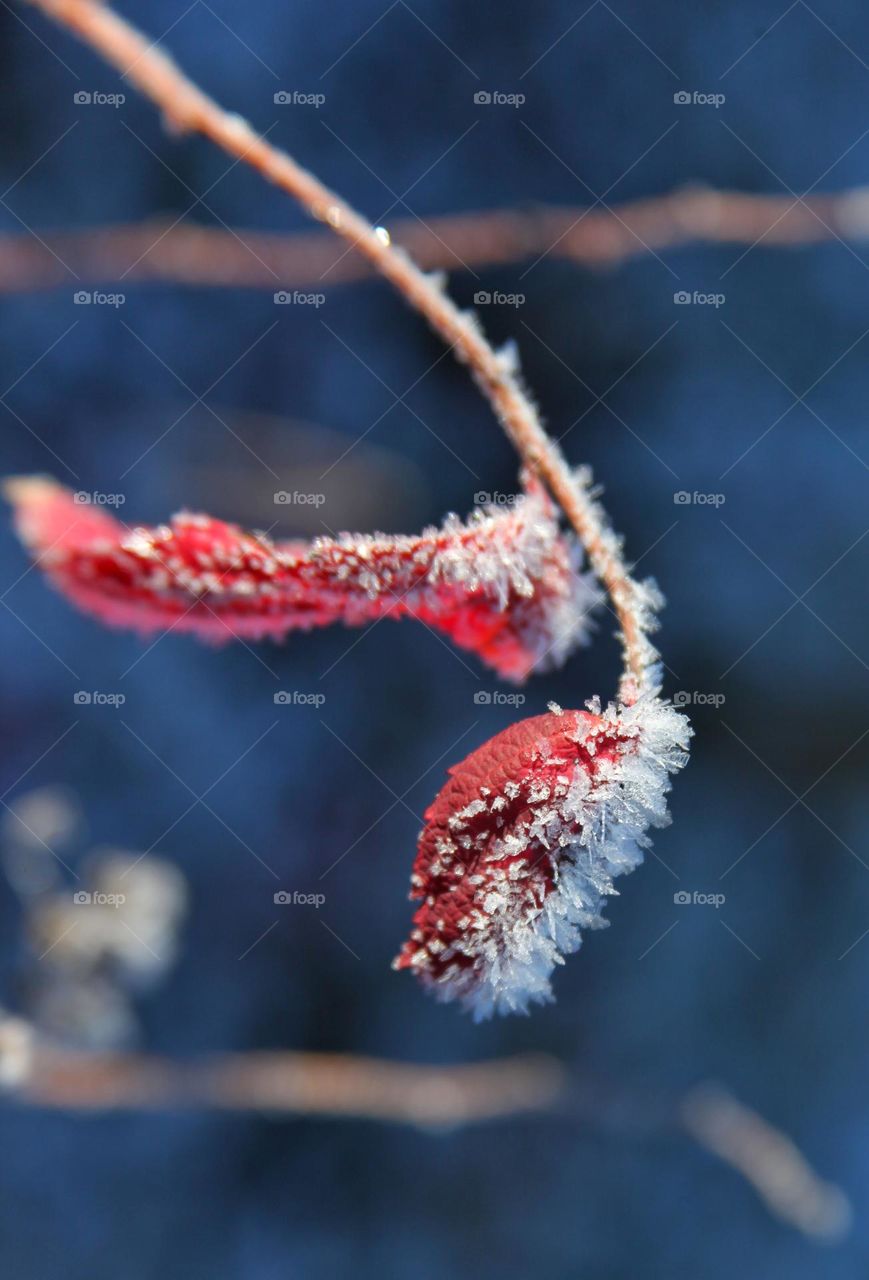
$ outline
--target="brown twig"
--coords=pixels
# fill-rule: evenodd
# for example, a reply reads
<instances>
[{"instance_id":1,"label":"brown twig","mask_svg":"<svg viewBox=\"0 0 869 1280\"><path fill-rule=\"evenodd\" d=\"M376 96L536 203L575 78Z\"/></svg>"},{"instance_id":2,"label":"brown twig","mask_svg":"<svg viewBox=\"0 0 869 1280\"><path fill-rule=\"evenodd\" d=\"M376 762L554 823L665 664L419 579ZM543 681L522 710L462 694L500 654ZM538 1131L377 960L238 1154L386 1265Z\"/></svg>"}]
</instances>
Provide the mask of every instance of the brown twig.
<instances>
[{"instance_id":1,"label":"brown twig","mask_svg":"<svg viewBox=\"0 0 869 1280\"><path fill-rule=\"evenodd\" d=\"M74 1111L204 1109L258 1111L275 1115L320 1115L363 1118L425 1127L460 1125L550 1108L564 1088L565 1074L558 1064L546 1058L520 1057L489 1063L448 1067L431 1067L335 1054L264 1052L217 1056L205 1061L183 1063L141 1055L89 1055L40 1050L17 1094L18 1100L40 1106Z\"/></svg>"},{"instance_id":2,"label":"brown twig","mask_svg":"<svg viewBox=\"0 0 869 1280\"><path fill-rule=\"evenodd\" d=\"M328 225L394 286L470 370L526 466L544 481L579 535L595 573L606 588L620 624L625 666L619 690L622 702L633 703L642 693L656 691L658 678L657 653L648 637L652 622L648 594L631 577L617 540L592 494L588 475L573 476L557 444L547 436L534 406L521 385L513 352L495 353L472 314L461 312L443 290L442 282L425 273L383 233L284 152L267 143L245 120L224 110L192 82L158 47L106 6L93 0L30 0L34 5L78 35L160 108L175 129L202 133L237 161L245 162L297 200L313 218Z\"/></svg>"},{"instance_id":3,"label":"brown twig","mask_svg":"<svg viewBox=\"0 0 869 1280\"><path fill-rule=\"evenodd\" d=\"M526 1055L469 1065L431 1066L338 1054L279 1051L220 1055L184 1062L149 1055L74 1052L42 1042L29 1024L16 1017L0 1018L0 1082L9 1100L17 1105L88 1114L121 1111L213 1110L263 1113L275 1118L306 1116L365 1119L428 1128L454 1127L530 1114L549 1115L558 1120L607 1125L611 1119L621 1128L683 1132L746 1178L773 1215L808 1236L824 1241L838 1239L849 1225L852 1210L842 1190L820 1179L790 1139L718 1086L700 1086L676 1104L629 1097L625 1091L578 1085L558 1061L543 1055Z\"/></svg>"},{"instance_id":4,"label":"brown twig","mask_svg":"<svg viewBox=\"0 0 869 1280\"><path fill-rule=\"evenodd\" d=\"M773 1215L795 1227L805 1235L828 1241L840 1239L848 1230L852 1216L851 1204L840 1188L821 1180L792 1141L756 1113L739 1102L723 1088L711 1084L698 1087L686 1096L680 1109L683 1127L695 1140L740 1173L753 1187Z\"/></svg>"},{"instance_id":5,"label":"brown twig","mask_svg":"<svg viewBox=\"0 0 869 1280\"><path fill-rule=\"evenodd\" d=\"M704 243L793 248L836 240L857 241L869 239L869 187L795 201L793 197L712 190L694 187L601 209L577 207L487 210L418 219L409 216L389 222L390 237L424 269L456 271L510 264L542 257L572 261L591 267L610 267L636 256ZM321 232L267 233L246 228L209 227L167 218L62 231L40 230L38 239L29 233L0 237L0 292L26 292L81 280L102 283L124 281L166 281L185 285L279 289L288 286L324 286L357 282L375 273L370 261L337 249L333 235Z\"/></svg>"}]
</instances>

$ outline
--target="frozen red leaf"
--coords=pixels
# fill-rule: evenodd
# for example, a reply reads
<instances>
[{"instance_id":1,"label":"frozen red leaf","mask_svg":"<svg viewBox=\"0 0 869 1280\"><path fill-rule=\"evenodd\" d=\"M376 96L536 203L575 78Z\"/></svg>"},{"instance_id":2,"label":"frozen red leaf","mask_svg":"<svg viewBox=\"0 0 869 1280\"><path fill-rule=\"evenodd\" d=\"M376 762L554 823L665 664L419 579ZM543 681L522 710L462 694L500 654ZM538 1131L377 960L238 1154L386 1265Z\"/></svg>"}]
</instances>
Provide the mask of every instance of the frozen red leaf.
<instances>
[{"instance_id":1,"label":"frozen red leaf","mask_svg":"<svg viewBox=\"0 0 869 1280\"><path fill-rule=\"evenodd\" d=\"M567 711L558 708L510 726L449 770L450 778L427 811L412 876L411 897L423 900L414 917L412 934L394 963L396 968L412 970L442 1000L457 998L479 1018L498 1012L526 1012L530 1002L551 999L550 978L554 965L580 946L580 930L605 926L601 913L607 897L616 893L612 879L637 867L649 842L647 828L668 822L665 800L669 773L683 765L689 731L686 719L652 696L629 707Z\"/></svg>"},{"instance_id":2,"label":"frozen red leaf","mask_svg":"<svg viewBox=\"0 0 869 1280\"><path fill-rule=\"evenodd\" d=\"M164 526L134 528L48 479L38 477L8 481L6 491L15 508L17 530L55 586L81 610L109 624L146 633L161 630L187 631L212 641L278 639L293 631L340 623L356 627L384 617L414 617L448 635L459 647L473 651L504 678L522 682L535 669L559 664L585 638L588 614L598 598L594 586L578 571L580 555L575 539L560 530L555 510L539 485L532 484L513 503L481 509L463 523L455 516L417 536L346 534L307 542L277 541L205 515L181 513Z\"/></svg>"}]
</instances>

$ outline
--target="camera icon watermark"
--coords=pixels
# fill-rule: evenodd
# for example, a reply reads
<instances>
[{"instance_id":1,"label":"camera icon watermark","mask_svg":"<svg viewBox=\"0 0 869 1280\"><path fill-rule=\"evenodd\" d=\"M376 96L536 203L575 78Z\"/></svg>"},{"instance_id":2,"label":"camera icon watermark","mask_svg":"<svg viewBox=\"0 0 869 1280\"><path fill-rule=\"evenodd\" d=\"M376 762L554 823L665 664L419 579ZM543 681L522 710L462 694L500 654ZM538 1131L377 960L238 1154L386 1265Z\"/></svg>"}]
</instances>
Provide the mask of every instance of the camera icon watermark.
<instances>
[{"instance_id":1,"label":"camera icon watermark","mask_svg":"<svg viewBox=\"0 0 869 1280\"><path fill-rule=\"evenodd\" d=\"M74 704L80 706L87 705L110 706L118 708L124 705L127 697L121 693L107 693L100 691L93 691L79 690L74 693L73 698Z\"/></svg>"},{"instance_id":2,"label":"camera icon watermark","mask_svg":"<svg viewBox=\"0 0 869 1280\"><path fill-rule=\"evenodd\" d=\"M473 696L474 704L480 706L500 706L521 707L526 703L526 695L519 693L507 693L500 691L477 690Z\"/></svg>"},{"instance_id":3,"label":"camera icon watermark","mask_svg":"<svg viewBox=\"0 0 869 1280\"><path fill-rule=\"evenodd\" d=\"M718 110L725 102L727 97L722 93L706 93L699 91L683 91L674 92L673 101L675 105L694 105L711 106Z\"/></svg>"},{"instance_id":4,"label":"camera icon watermark","mask_svg":"<svg viewBox=\"0 0 869 1280\"><path fill-rule=\"evenodd\" d=\"M673 696L673 705L677 707L698 706L711 706L718 710L725 704L726 698L724 694L699 691L679 690Z\"/></svg>"},{"instance_id":5,"label":"camera icon watermark","mask_svg":"<svg viewBox=\"0 0 869 1280\"><path fill-rule=\"evenodd\" d=\"M717 910L725 903L726 899L725 895L720 893L709 894L697 891L676 891L673 896L674 905L682 906L691 905L712 906Z\"/></svg>"},{"instance_id":6,"label":"camera icon watermark","mask_svg":"<svg viewBox=\"0 0 869 1280\"><path fill-rule=\"evenodd\" d=\"M325 304L326 294L319 292L306 292L297 290L289 291L284 289L274 292L273 298L275 305L287 305L308 306L318 309Z\"/></svg>"},{"instance_id":7,"label":"camera icon watermark","mask_svg":"<svg viewBox=\"0 0 869 1280\"><path fill-rule=\"evenodd\" d=\"M280 690L273 695L273 703L278 706L300 706L320 708L325 704L326 699L323 693L311 693L295 690Z\"/></svg>"},{"instance_id":8,"label":"camera icon watermark","mask_svg":"<svg viewBox=\"0 0 869 1280\"><path fill-rule=\"evenodd\" d=\"M325 504L326 498L323 493L305 493L297 491L281 491L274 492L273 500L276 505L292 505L313 506L317 508Z\"/></svg>"},{"instance_id":9,"label":"camera icon watermark","mask_svg":"<svg viewBox=\"0 0 869 1280\"><path fill-rule=\"evenodd\" d=\"M723 506L726 500L726 495L719 493L706 493L695 491L676 491L673 495L673 504L682 506L686 505L709 506L716 508Z\"/></svg>"},{"instance_id":10,"label":"camera icon watermark","mask_svg":"<svg viewBox=\"0 0 869 1280\"><path fill-rule=\"evenodd\" d=\"M295 90L281 90L274 93L273 100L276 105L290 105L313 106L316 110L325 104L326 96L321 93L312 93Z\"/></svg>"},{"instance_id":11,"label":"camera icon watermark","mask_svg":"<svg viewBox=\"0 0 869 1280\"><path fill-rule=\"evenodd\" d=\"M106 293L98 291L77 290L72 297L75 305L109 306L117 309L126 302L126 296L121 293Z\"/></svg>"},{"instance_id":12,"label":"camera icon watermark","mask_svg":"<svg viewBox=\"0 0 869 1280\"><path fill-rule=\"evenodd\" d=\"M473 94L473 100L476 105L493 105L518 107L526 103L526 96L522 93L509 93L498 90L489 91L479 90Z\"/></svg>"},{"instance_id":13,"label":"camera icon watermark","mask_svg":"<svg viewBox=\"0 0 869 1280\"><path fill-rule=\"evenodd\" d=\"M522 502L525 496L521 494L505 493L498 491L478 491L474 495L473 500L474 506L509 506Z\"/></svg>"},{"instance_id":14,"label":"camera icon watermark","mask_svg":"<svg viewBox=\"0 0 869 1280\"><path fill-rule=\"evenodd\" d=\"M126 894L110 894L99 892L91 892L80 890L73 893L73 904L78 906L83 905L109 906L116 909L126 903Z\"/></svg>"},{"instance_id":15,"label":"camera icon watermark","mask_svg":"<svg viewBox=\"0 0 869 1280\"><path fill-rule=\"evenodd\" d=\"M126 102L126 96L122 93L106 93L98 91L76 91L73 96L74 105L92 105L109 106L117 108Z\"/></svg>"},{"instance_id":16,"label":"camera icon watermark","mask_svg":"<svg viewBox=\"0 0 869 1280\"><path fill-rule=\"evenodd\" d=\"M673 296L674 305L683 305L711 306L716 309L725 304L726 300L726 295L722 293L705 293L701 291L690 291L681 290L675 292Z\"/></svg>"},{"instance_id":17,"label":"camera icon watermark","mask_svg":"<svg viewBox=\"0 0 869 1280\"><path fill-rule=\"evenodd\" d=\"M474 304L478 306L489 305L520 307L526 302L526 295L522 293L508 293L501 291L478 290L474 295Z\"/></svg>"},{"instance_id":18,"label":"camera icon watermark","mask_svg":"<svg viewBox=\"0 0 869 1280\"><path fill-rule=\"evenodd\" d=\"M100 491L80 491L74 491L73 498L74 503L78 505L91 505L120 507L126 502L125 494L109 493L104 493Z\"/></svg>"},{"instance_id":19,"label":"camera icon watermark","mask_svg":"<svg viewBox=\"0 0 869 1280\"><path fill-rule=\"evenodd\" d=\"M325 904L326 898L323 893L305 893L298 891L279 890L273 894L273 900L276 905L287 906L312 906L318 910Z\"/></svg>"}]
</instances>

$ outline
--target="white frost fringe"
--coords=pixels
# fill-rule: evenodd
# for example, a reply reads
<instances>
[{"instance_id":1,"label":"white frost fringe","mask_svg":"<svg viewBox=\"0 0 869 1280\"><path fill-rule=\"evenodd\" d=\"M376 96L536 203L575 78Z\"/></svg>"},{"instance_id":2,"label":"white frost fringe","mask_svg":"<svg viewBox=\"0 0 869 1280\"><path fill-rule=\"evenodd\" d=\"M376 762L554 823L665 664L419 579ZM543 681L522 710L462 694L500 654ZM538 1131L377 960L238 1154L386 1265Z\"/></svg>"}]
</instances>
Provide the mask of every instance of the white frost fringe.
<instances>
[{"instance_id":1,"label":"white frost fringe","mask_svg":"<svg viewBox=\"0 0 869 1280\"><path fill-rule=\"evenodd\" d=\"M534 659L533 671L540 672L561 667L575 648L589 644L593 627L592 616L605 598L593 575L584 571L584 551L574 533L561 534L558 510L538 483L524 478L525 491L503 505L491 502L463 522L457 515L448 515L441 529L426 529L422 536L436 540L441 533L449 536L449 544L434 555L426 581L460 584L470 592L479 591L496 600L502 611L514 598L536 602L523 619L516 610L517 627ZM569 571L566 576L554 563L554 550L561 538L568 548ZM490 536L502 525L510 530L509 537Z\"/></svg>"},{"instance_id":2,"label":"white frost fringe","mask_svg":"<svg viewBox=\"0 0 869 1280\"><path fill-rule=\"evenodd\" d=\"M459 999L479 1022L495 1013L527 1013L531 1004L552 1001L550 978L555 966L580 947L582 930L607 927L602 913L607 898L618 893L613 884L615 877L632 871L643 861L643 851L651 845L648 829L665 827L670 820L665 797L670 788L670 776L687 762L687 744L692 733L687 718L652 692L626 708L611 705L602 712L597 698L587 704L590 711L605 721L604 727L618 725L620 737L628 739L618 761L601 760L592 779L580 763L575 764L566 797L538 810L529 834L554 850L553 863L557 881L540 908L529 908L522 881L502 889L502 901L491 920L491 927L471 938L475 962L472 968L453 968L431 985L440 1000Z\"/></svg>"}]
</instances>

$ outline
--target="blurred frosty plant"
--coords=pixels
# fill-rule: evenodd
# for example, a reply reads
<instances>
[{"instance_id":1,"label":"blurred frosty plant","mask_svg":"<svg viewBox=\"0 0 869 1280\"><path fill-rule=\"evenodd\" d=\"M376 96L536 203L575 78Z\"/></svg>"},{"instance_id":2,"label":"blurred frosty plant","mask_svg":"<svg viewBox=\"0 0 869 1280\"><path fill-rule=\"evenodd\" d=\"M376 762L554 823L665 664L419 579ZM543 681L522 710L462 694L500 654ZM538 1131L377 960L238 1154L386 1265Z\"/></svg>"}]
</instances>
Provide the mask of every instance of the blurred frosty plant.
<instances>
[{"instance_id":1,"label":"blurred frosty plant","mask_svg":"<svg viewBox=\"0 0 869 1280\"><path fill-rule=\"evenodd\" d=\"M428 276L374 227L309 172L199 90L159 48L97 0L31 0L36 6L83 38L158 106L175 130L200 132L297 199L313 217L331 228L388 280L468 367L529 472L546 487L568 518L619 622L625 664L616 699L604 709L595 698L585 711L560 711L524 720L483 745L458 767L427 813L412 884L413 896L422 899L410 939L395 964L413 970L440 999L458 998L477 1015L526 1010L530 1002L550 999L550 973L566 952L578 949L581 929L600 925L604 898L614 892L612 878L637 866L648 843L647 828L665 824L669 776L687 761L688 722L660 696L660 665L650 637L662 599L654 584L634 581L585 471L572 474L558 446L549 438L519 379L515 350L493 351L473 314L461 312L444 292L442 278ZM220 573L240 569L255 581L255 599L279 566L277 548L203 517L183 517L171 527L179 566L161 564L155 547L167 531L139 532L126 541L106 516L82 553L109 559L89 585L73 571L78 550L62 535L55 579L78 603L110 621L136 624L134 615L160 626L181 614L185 590L200 621L226 598ZM431 533L419 541L431 591L451 587L458 617L484 585L460 554L432 575ZM48 526L65 500L53 489L40 491L29 486L17 491L25 536L46 554L50 544L36 514L41 503ZM377 540L330 544L329 554L346 560L347 577L382 601L382 583L360 552L376 550ZM504 525L489 525L498 579L509 587L482 603L493 619L522 601L497 545ZM456 624L443 628L509 675L510 666ZM576 585L566 591L576 618L557 635L578 635L589 597ZM107 607L103 585L114 567L124 584ZM280 567L288 575L310 568L311 549ZM219 545L228 552L230 564L200 563L195 554L211 556ZM339 605L321 621L338 620L352 591L341 587ZM446 525L441 536L458 538L483 532ZM545 569L538 580L541 598L551 590L551 571ZM261 613L253 620L254 634L269 634ZM229 615L239 627L244 590ZM399 554L390 571L407 570ZM412 591L413 580L402 576L399 586Z\"/></svg>"},{"instance_id":2,"label":"blurred frosty plant","mask_svg":"<svg viewBox=\"0 0 869 1280\"><path fill-rule=\"evenodd\" d=\"M81 859L85 823L74 793L59 787L42 787L19 796L0 820L0 866L23 907L28 948L19 985L29 1024L41 1035L81 1047L116 1048L136 1039L139 1029L134 997L153 988L176 962L187 905L187 884L178 867L161 857L111 848L93 848ZM0 1078L2 1074L2 1049L0 1045Z\"/></svg>"},{"instance_id":3,"label":"blurred frosty plant","mask_svg":"<svg viewBox=\"0 0 869 1280\"><path fill-rule=\"evenodd\" d=\"M139 1026L134 997L156 986L176 961L187 904L187 882L173 863L155 855L109 849L92 851L74 890L68 885L28 903L28 933L34 958L29 986L30 1016L41 1032L75 1044L106 1048L119 1046L138 1039Z\"/></svg>"}]
</instances>

